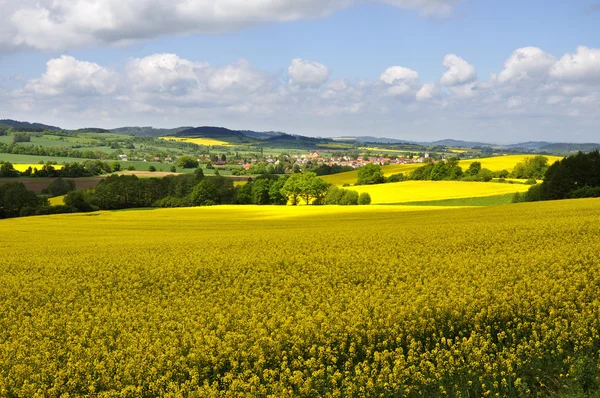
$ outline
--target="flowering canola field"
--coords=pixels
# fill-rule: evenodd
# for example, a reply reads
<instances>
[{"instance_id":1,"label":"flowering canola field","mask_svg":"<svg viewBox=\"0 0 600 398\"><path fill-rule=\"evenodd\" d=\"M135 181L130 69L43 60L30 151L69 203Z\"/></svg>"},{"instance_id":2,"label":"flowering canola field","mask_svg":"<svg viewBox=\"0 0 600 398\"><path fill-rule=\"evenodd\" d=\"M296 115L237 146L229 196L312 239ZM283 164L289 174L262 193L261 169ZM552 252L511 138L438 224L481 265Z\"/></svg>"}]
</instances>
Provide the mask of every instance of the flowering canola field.
<instances>
[{"instance_id":1,"label":"flowering canola field","mask_svg":"<svg viewBox=\"0 0 600 398\"><path fill-rule=\"evenodd\" d=\"M159 137L161 139L169 141L184 142L193 143L198 145L209 146L228 146L231 145L227 142L215 139L209 138L200 137L192 138L170 137Z\"/></svg>"},{"instance_id":2,"label":"flowering canola field","mask_svg":"<svg viewBox=\"0 0 600 398\"><path fill-rule=\"evenodd\" d=\"M519 184L485 183L479 182L449 181L406 181L404 182L380 184L376 185L347 187L360 193L364 192L368 192L372 199L372 204L384 204L410 202L429 201L464 198L483 197L526 192L531 186Z\"/></svg>"},{"instance_id":3,"label":"flowering canola field","mask_svg":"<svg viewBox=\"0 0 600 398\"><path fill-rule=\"evenodd\" d=\"M36 169L40 170L43 166L42 164L13 164L13 168L18 171L21 172L25 172L30 166L32 170ZM53 169L59 170L63 168L65 166L61 165L52 165Z\"/></svg>"},{"instance_id":4,"label":"flowering canola field","mask_svg":"<svg viewBox=\"0 0 600 398\"><path fill-rule=\"evenodd\" d=\"M417 211L394 206L326 207L224 207L107 212L0 220L2 243L0 261L0 396L87 396L294 397L508 396L586 394L598 388L600 336L600 199L588 199L470 209Z\"/></svg>"}]
</instances>

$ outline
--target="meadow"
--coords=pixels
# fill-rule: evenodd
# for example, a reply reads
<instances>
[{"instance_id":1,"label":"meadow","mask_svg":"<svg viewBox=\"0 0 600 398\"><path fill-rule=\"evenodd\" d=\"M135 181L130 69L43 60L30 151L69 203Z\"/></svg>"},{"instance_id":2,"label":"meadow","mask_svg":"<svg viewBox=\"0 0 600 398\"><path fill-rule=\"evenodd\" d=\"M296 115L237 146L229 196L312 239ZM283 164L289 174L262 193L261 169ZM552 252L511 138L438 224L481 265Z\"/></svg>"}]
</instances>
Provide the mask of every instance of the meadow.
<instances>
[{"instance_id":1,"label":"meadow","mask_svg":"<svg viewBox=\"0 0 600 398\"><path fill-rule=\"evenodd\" d=\"M523 161L528 157L532 157L535 155L508 155L486 158L461 160L459 164L463 170L467 170L470 165L474 162L481 162L482 168L486 168L492 171L501 171L503 170L512 171L516 164ZM357 182L358 176L358 170L351 171L321 177L329 183L338 186L342 186L345 184L353 185ZM402 164L396 165L382 166L383 175L388 177L394 174L402 173L407 174L424 165L422 164ZM563 158L562 157L554 156L547 156L549 165Z\"/></svg>"},{"instance_id":2,"label":"meadow","mask_svg":"<svg viewBox=\"0 0 600 398\"><path fill-rule=\"evenodd\" d=\"M589 199L448 210L398 206L322 207L232 207L120 211L0 220L3 247L0 262L0 396L178 396L201 397L308 396L351 397L378 396L584 396L598 390L600 255L600 199ZM32 244L32 236L44 237Z\"/></svg>"}]
</instances>

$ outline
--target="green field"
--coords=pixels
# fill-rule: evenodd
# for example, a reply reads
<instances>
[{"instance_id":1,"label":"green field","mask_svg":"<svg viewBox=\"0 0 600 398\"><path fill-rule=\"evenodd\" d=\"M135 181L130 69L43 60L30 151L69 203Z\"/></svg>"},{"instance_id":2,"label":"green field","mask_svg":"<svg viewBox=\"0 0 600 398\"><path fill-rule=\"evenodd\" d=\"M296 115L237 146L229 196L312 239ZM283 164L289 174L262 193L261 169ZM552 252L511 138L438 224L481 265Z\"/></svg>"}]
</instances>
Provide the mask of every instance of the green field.
<instances>
[{"instance_id":1,"label":"green field","mask_svg":"<svg viewBox=\"0 0 600 398\"><path fill-rule=\"evenodd\" d=\"M448 210L403 206L278 206L220 206L204 208L120 211L0 220L3 245L0 270L0 396L79 396L302 397L493 396L596 396L598 389L600 254L600 199L589 199Z\"/></svg>"},{"instance_id":2,"label":"green field","mask_svg":"<svg viewBox=\"0 0 600 398\"><path fill-rule=\"evenodd\" d=\"M476 197L447 199L424 201L398 203L396 204L411 206L436 206L451 207L455 206L460 207L469 207L492 206L504 205L512 203L514 196L513 192L509 194L497 195L492 196Z\"/></svg>"}]
</instances>

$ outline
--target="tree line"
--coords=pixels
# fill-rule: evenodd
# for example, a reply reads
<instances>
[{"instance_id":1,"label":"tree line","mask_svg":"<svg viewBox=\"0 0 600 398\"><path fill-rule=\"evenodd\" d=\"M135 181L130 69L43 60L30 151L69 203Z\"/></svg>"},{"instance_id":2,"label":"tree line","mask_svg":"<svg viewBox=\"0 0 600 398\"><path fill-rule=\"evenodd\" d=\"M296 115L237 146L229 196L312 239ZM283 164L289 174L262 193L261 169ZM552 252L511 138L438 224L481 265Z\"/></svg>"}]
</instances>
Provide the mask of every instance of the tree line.
<instances>
[{"instance_id":1,"label":"tree line","mask_svg":"<svg viewBox=\"0 0 600 398\"><path fill-rule=\"evenodd\" d=\"M541 184L533 186L525 194L515 194L514 202L525 202L566 199L596 197L600 197L600 151L594 151L589 153L578 152L578 154L567 157L555 163L548 168Z\"/></svg>"},{"instance_id":2,"label":"tree line","mask_svg":"<svg viewBox=\"0 0 600 398\"><path fill-rule=\"evenodd\" d=\"M488 182L495 178L505 179L503 178L528 179L527 183L535 184L537 179L542 179L549 167L547 157L539 155L533 157L527 158L517 164L511 173L505 170L495 172L483 167L481 162L472 162L466 170L462 169L459 164L459 159L453 158L443 161L427 163L407 174L400 173L385 177L381 166L374 164L369 164L360 168L358 174L357 185L365 185L380 184L388 182L398 182L410 180L448 181L475 181Z\"/></svg>"},{"instance_id":3,"label":"tree line","mask_svg":"<svg viewBox=\"0 0 600 398\"><path fill-rule=\"evenodd\" d=\"M40 164L39 168L30 166L23 172L16 170L10 162L0 162L0 177L5 178L29 177L52 178L68 178L91 177L113 172L117 172L121 170L121 166L119 162L113 162L110 166L108 163L97 160L90 160L82 163L76 162L64 164L62 168L56 168L51 164Z\"/></svg>"}]
</instances>

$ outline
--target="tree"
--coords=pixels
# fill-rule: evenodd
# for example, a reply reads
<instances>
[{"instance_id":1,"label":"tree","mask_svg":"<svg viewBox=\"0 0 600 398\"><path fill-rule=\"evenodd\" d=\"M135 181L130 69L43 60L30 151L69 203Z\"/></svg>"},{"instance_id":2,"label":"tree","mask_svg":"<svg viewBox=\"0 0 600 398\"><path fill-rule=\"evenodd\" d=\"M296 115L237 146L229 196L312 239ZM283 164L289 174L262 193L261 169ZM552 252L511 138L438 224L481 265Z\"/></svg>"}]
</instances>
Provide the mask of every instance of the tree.
<instances>
[{"instance_id":1,"label":"tree","mask_svg":"<svg viewBox=\"0 0 600 398\"><path fill-rule=\"evenodd\" d=\"M18 133L13 136L13 143L15 144L25 142L29 142L31 141L31 137L29 134L23 133Z\"/></svg>"},{"instance_id":2,"label":"tree","mask_svg":"<svg viewBox=\"0 0 600 398\"><path fill-rule=\"evenodd\" d=\"M370 193L364 192L360 194L358 198L358 205L370 205L371 203L371 198L369 194Z\"/></svg>"},{"instance_id":3,"label":"tree","mask_svg":"<svg viewBox=\"0 0 600 398\"><path fill-rule=\"evenodd\" d=\"M150 165L148 170L151 172L155 172L156 170L155 166L151 165Z\"/></svg>"},{"instance_id":4,"label":"tree","mask_svg":"<svg viewBox=\"0 0 600 398\"><path fill-rule=\"evenodd\" d=\"M69 192L75 190L75 182L72 180L66 180L59 178L54 181L48 185L48 187L41 192L46 193L52 197L60 196L65 195Z\"/></svg>"},{"instance_id":5,"label":"tree","mask_svg":"<svg viewBox=\"0 0 600 398\"><path fill-rule=\"evenodd\" d=\"M218 202L218 194L217 187L211 182L207 180L203 180L197 184L190 195L190 200L193 206L203 206L212 205Z\"/></svg>"},{"instance_id":6,"label":"tree","mask_svg":"<svg viewBox=\"0 0 600 398\"><path fill-rule=\"evenodd\" d=\"M170 172L174 173L178 171L177 170L175 166L173 164L170 169Z\"/></svg>"},{"instance_id":7,"label":"tree","mask_svg":"<svg viewBox=\"0 0 600 398\"><path fill-rule=\"evenodd\" d=\"M346 190L339 204L342 205L358 205L358 202L359 196L358 192L351 190Z\"/></svg>"},{"instance_id":8,"label":"tree","mask_svg":"<svg viewBox=\"0 0 600 398\"><path fill-rule=\"evenodd\" d=\"M266 205L270 203L270 196L269 196L271 181L268 179L265 178L261 179L257 179L252 185L252 189L251 193L252 199L252 203L259 205Z\"/></svg>"},{"instance_id":9,"label":"tree","mask_svg":"<svg viewBox=\"0 0 600 398\"><path fill-rule=\"evenodd\" d=\"M121 171L121 164L117 161L116 161L112 163L111 166L113 172L117 172Z\"/></svg>"},{"instance_id":10,"label":"tree","mask_svg":"<svg viewBox=\"0 0 600 398\"><path fill-rule=\"evenodd\" d=\"M38 199L37 195L33 192L28 190L22 182L15 182L13 183L8 183L0 186L0 218L18 217L20 214L22 209L27 208L35 208L46 203L46 201Z\"/></svg>"},{"instance_id":11,"label":"tree","mask_svg":"<svg viewBox=\"0 0 600 398\"><path fill-rule=\"evenodd\" d=\"M365 185L380 184L385 182L385 178L380 165L372 164L368 164L358 169L358 176L357 185Z\"/></svg>"},{"instance_id":12,"label":"tree","mask_svg":"<svg viewBox=\"0 0 600 398\"><path fill-rule=\"evenodd\" d=\"M66 206L71 208L78 212L90 212L96 210L89 202L86 195L81 191L72 191L67 194L64 199L64 202Z\"/></svg>"},{"instance_id":13,"label":"tree","mask_svg":"<svg viewBox=\"0 0 600 398\"><path fill-rule=\"evenodd\" d=\"M309 186L310 194L314 199L313 204L320 205L325 204L325 200L326 194L330 184L319 178L315 175L309 180Z\"/></svg>"},{"instance_id":14,"label":"tree","mask_svg":"<svg viewBox=\"0 0 600 398\"><path fill-rule=\"evenodd\" d=\"M303 191L301 186L303 175L299 173L291 175L287 180L282 189L282 194L286 196L292 205L297 205L299 201L299 198Z\"/></svg>"},{"instance_id":15,"label":"tree","mask_svg":"<svg viewBox=\"0 0 600 398\"><path fill-rule=\"evenodd\" d=\"M14 169L14 167L11 163L5 162L7 163L1 163L0 166L0 177L18 177L19 175L18 171Z\"/></svg>"},{"instance_id":16,"label":"tree","mask_svg":"<svg viewBox=\"0 0 600 398\"><path fill-rule=\"evenodd\" d=\"M199 164L198 160L190 156L183 156L176 160L176 165L181 168L198 168Z\"/></svg>"},{"instance_id":17,"label":"tree","mask_svg":"<svg viewBox=\"0 0 600 398\"><path fill-rule=\"evenodd\" d=\"M468 169L464 172L465 177L473 177L477 176L479 172L482 168L481 162L474 162L470 164Z\"/></svg>"}]
</instances>

